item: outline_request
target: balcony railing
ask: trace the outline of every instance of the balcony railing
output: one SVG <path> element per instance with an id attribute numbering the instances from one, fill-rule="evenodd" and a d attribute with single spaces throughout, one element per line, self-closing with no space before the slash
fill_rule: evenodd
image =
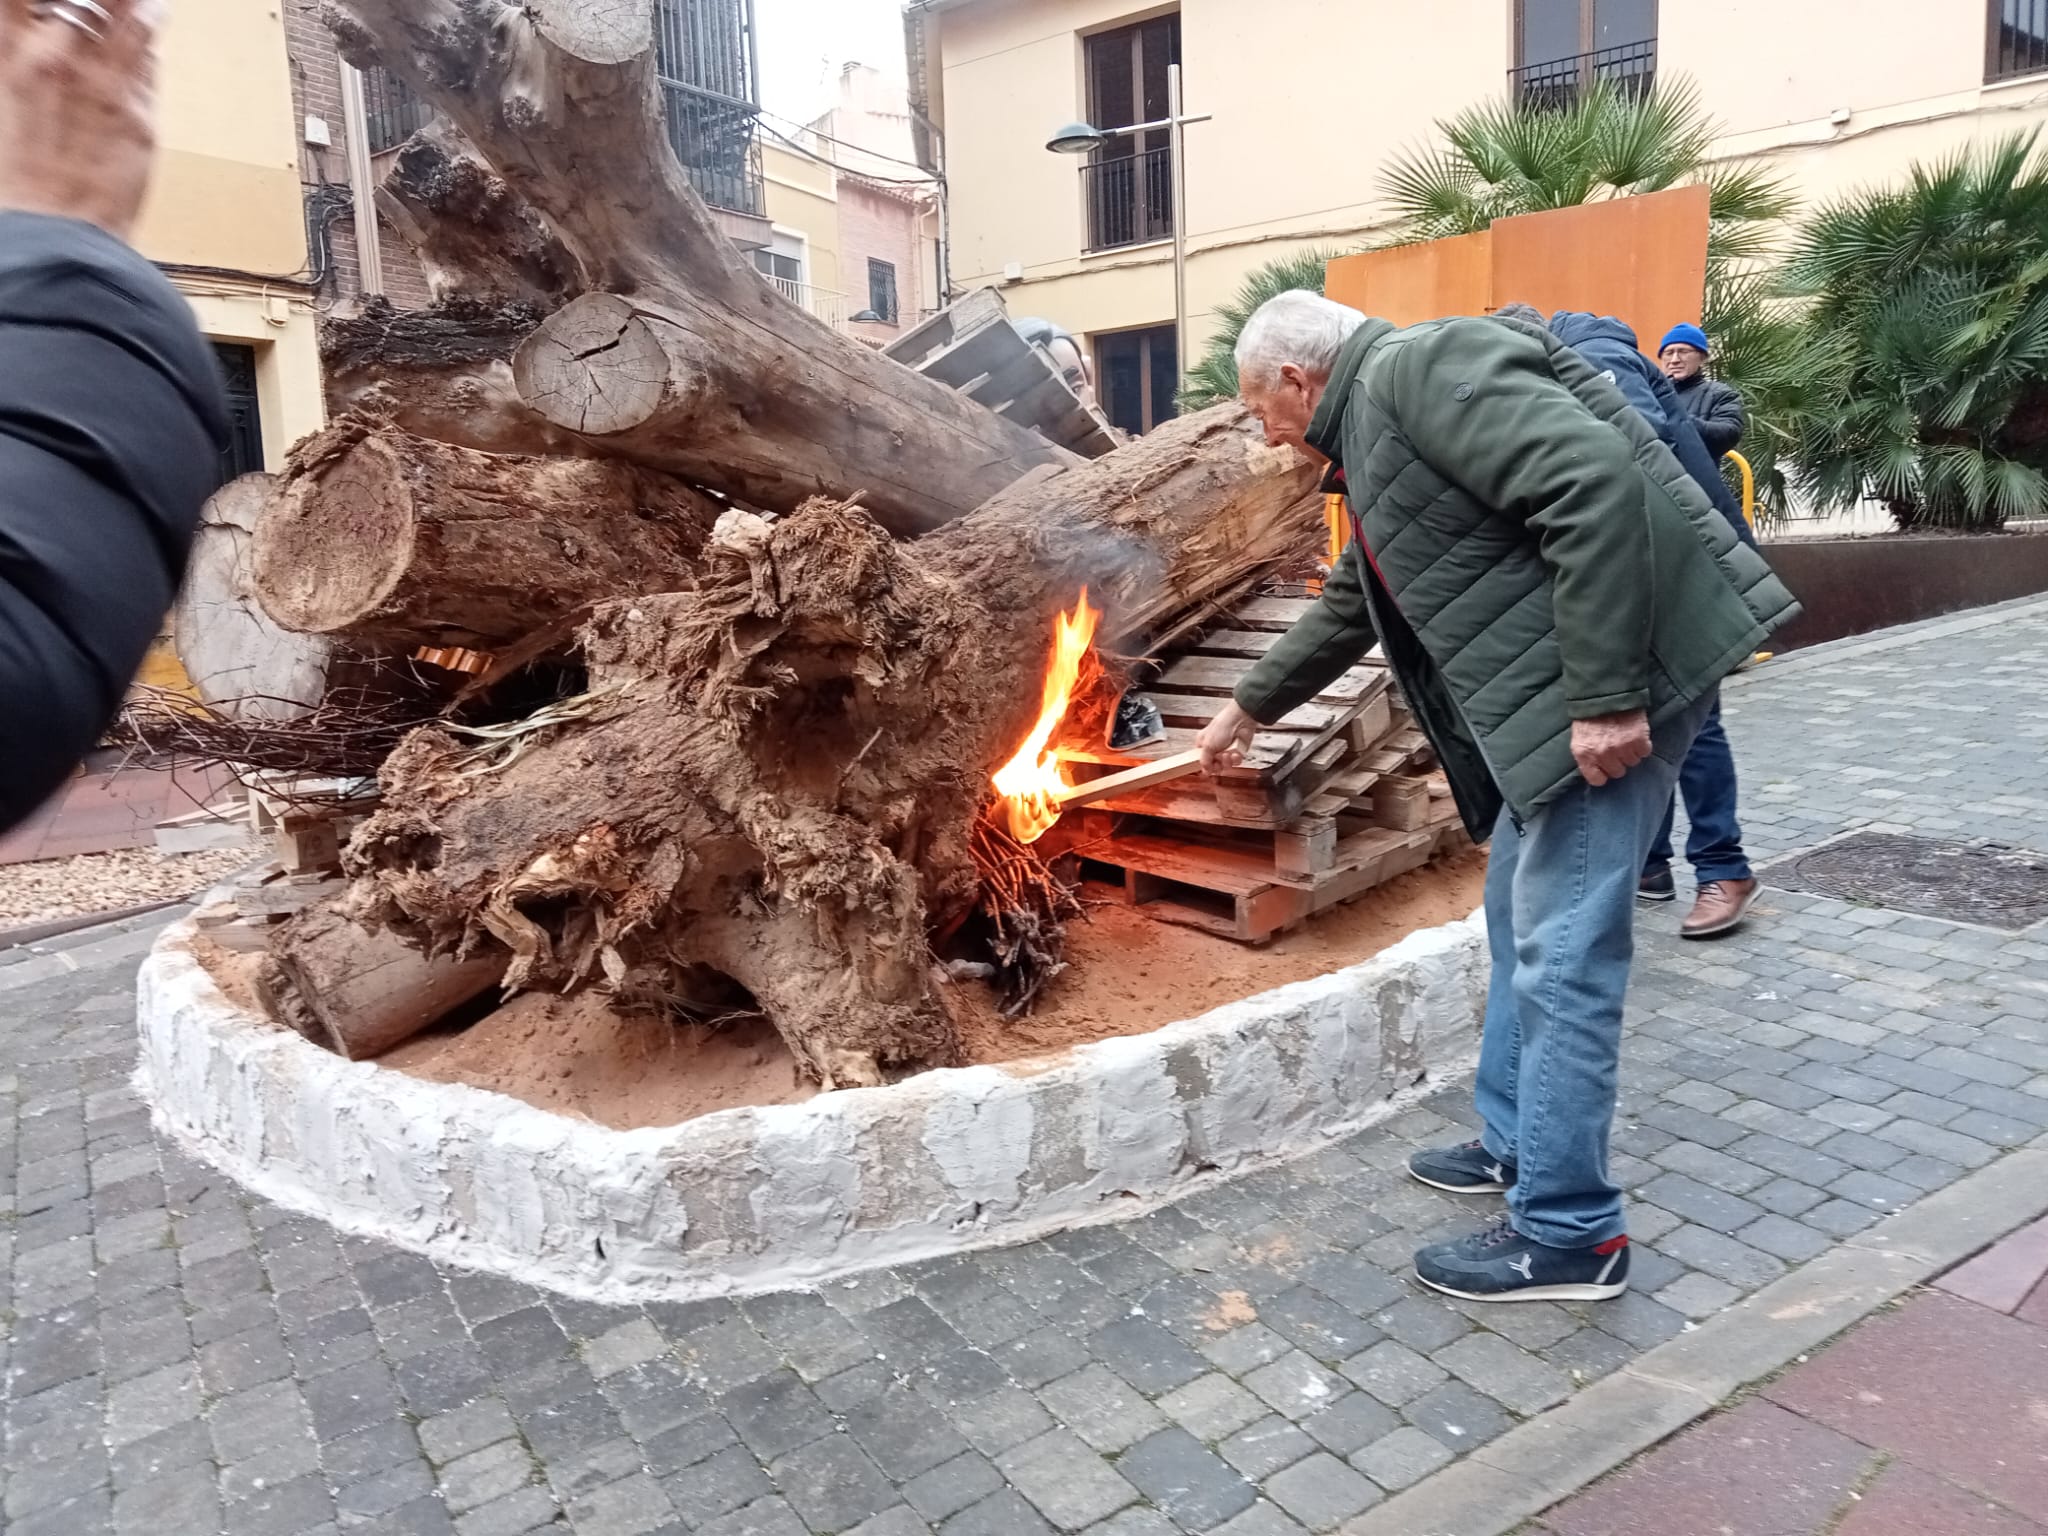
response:
<path id="1" fill-rule="evenodd" d="M 402 78 L 381 65 L 364 71 L 362 77 L 368 147 L 373 156 L 395 148 L 407 140 L 431 118 L 432 111 Z"/>
<path id="2" fill-rule="evenodd" d="M 1088 216 L 1088 242 L 1090 250 L 1100 250 L 1170 238 L 1173 232 L 1173 171 L 1170 148 L 1164 148 L 1095 160 L 1080 167 Z"/>
<path id="3" fill-rule="evenodd" d="M 667 132 L 673 149 L 699 194 L 713 206 L 758 217 L 764 213 L 763 180 L 754 120 L 757 109 L 752 103 L 665 79 L 662 83 Z"/>
<path id="4" fill-rule="evenodd" d="M 769 275 L 768 280 L 790 300 L 836 329 L 845 329 L 847 310 L 843 294 L 796 280 Z"/>
<path id="5" fill-rule="evenodd" d="M 1575 103 L 1581 90 L 1594 81 L 1604 81 L 1628 97 L 1638 99 L 1648 94 L 1655 81 L 1657 41 L 1652 38 L 1520 68 L 1509 71 L 1510 87 L 1516 101 L 1523 107 L 1564 109 Z"/>

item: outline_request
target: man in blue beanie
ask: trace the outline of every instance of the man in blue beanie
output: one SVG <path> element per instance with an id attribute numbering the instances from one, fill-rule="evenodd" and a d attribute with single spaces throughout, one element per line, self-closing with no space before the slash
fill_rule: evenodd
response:
<path id="1" fill-rule="evenodd" d="M 1697 324 L 1681 323 L 1670 328 L 1660 344 L 1659 359 L 1688 415 L 1693 419 L 1707 447 L 1717 460 L 1738 445 L 1747 422 L 1742 396 L 1731 386 L 1706 376 L 1705 369 L 1710 350 L 1707 336 Z"/>
<path id="2" fill-rule="evenodd" d="M 1737 813 L 1737 776 L 1732 751 L 1721 722 L 1717 704 L 1696 738 L 1680 772 L 1680 791 L 1691 825 L 1685 853 L 1695 872 L 1696 902 L 1681 926 L 1681 937 L 1701 940 L 1726 934 L 1741 924 L 1761 889 L 1744 853 Z M 1731 385 L 1706 377 L 1709 340 L 1700 326 L 1682 322 L 1665 333 L 1658 358 L 1680 402 L 1715 461 L 1737 446 L 1747 422 L 1742 397 Z M 1673 901 L 1677 892 L 1671 875 L 1673 815 L 1668 809 L 1639 884 L 1639 898 L 1651 902 Z"/>

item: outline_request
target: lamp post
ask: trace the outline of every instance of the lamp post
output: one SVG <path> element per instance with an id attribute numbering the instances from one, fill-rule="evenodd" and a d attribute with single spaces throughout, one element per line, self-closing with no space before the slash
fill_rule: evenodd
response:
<path id="1" fill-rule="evenodd" d="M 1177 368 L 1183 376 L 1189 366 L 1186 285 L 1186 177 L 1184 169 L 1184 129 L 1189 125 L 1210 121 L 1213 114 L 1188 115 L 1183 112 L 1180 65 L 1168 66 L 1168 116 L 1162 119 L 1120 127 L 1106 132 L 1080 120 L 1059 129 L 1046 145 L 1050 151 L 1073 155 L 1091 154 L 1104 146 L 1113 135 L 1131 135 L 1164 128 L 1169 132 L 1169 169 L 1173 185 L 1173 267 Z"/>

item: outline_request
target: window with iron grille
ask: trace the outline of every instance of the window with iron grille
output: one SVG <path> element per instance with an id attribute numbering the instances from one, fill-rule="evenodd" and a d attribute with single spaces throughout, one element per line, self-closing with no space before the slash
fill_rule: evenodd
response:
<path id="1" fill-rule="evenodd" d="M 373 155 L 393 149 L 404 143 L 428 121 L 433 113 L 404 79 L 385 67 L 377 66 L 362 72 L 362 80 L 368 148 Z"/>
<path id="2" fill-rule="evenodd" d="M 1110 136 L 1082 168 L 1088 219 L 1088 247 L 1097 250 L 1169 238 L 1173 231 L 1173 168 L 1167 129 L 1135 133 L 1115 131 L 1168 116 L 1168 68 L 1181 62 L 1181 20 L 1177 13 L 1086 37 L 1084 41 L 1088 122 Z"/>
<path id="3" fill-rule="evenodd" d="M 1517 0 L 1515 11 L 1515 68 L 1510 71 L 1510 82 L 1517 99 L 1526 105 L 1569 106 L 1583 87 L 1598 79 L 1632 95 L 1647 93 L 1655 81 L 1657 22 L 1656 0 Z"/>
<path id="4" fill-rule="evenodd" d="M 1178 378 L 1175 326 L 1167 325 L 1100 335 L 1095 341 L 1100 404 L 1113 425 L 1139 436 L 1175 416 Z"/>
<path id="5" fill-rule="evenodd" d="M 1986 82 L 2002 80 L 2048 71 L 2048 0 L 1989 0 Z"/>
<path id="6" fill-rule="evenodd" d="M 895 324 L 899 318 L 896 268 L 893 263 L 870 258 L 868 262 L 869 306 L 885 323 Z"/>
<path id="7" fill-rule="evenodd" d="M 755 132 L 758 92 L 755 66 L 752 0 L 655 0 L 657 63 L 669 140 L 699 193 L 713 206 L 757 216 L 763 213 L 763 184 Z"/>

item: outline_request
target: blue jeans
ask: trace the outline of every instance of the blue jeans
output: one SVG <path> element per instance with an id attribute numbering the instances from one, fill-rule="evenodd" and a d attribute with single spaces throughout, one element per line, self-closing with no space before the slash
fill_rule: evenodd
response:
<path id="1" fill-rule="evenodd" d="M 1492 841 L 1484 894 L 1492 972 L 1475 1096 L 1488 1155 L 1519 1167 L 1507 1201 L 1516 1231 L 1542 1244 L 1570 1248 L 1596 1245 L 1624 1233 L 1620 1190 L 1609 1177 L 1608 1156 L 1639 873 L 1693 738 L 1713 705 L 1711 695 L 1653 732 L 1653 756 L 1598 789 L 1581 780 L 1519 827 L 1504 810 Z"/>
<path id="2" fill-rule="evenodd" d="M 1752 878 L 1752 870 L 1745 853 L 1737 813 L 1737 773 L 1730 745 L 1722 725 L 1718 701 L 1698 734 L 1680 769 L 1679 788 L 1690 823 L 1685 850 L 1697 883 Z M 1644 867 L 1645 875 L 1667 871 L 1673 859 L 1672 837 L 1676 804 L 1667 802 L 1659 832 Z"/>

